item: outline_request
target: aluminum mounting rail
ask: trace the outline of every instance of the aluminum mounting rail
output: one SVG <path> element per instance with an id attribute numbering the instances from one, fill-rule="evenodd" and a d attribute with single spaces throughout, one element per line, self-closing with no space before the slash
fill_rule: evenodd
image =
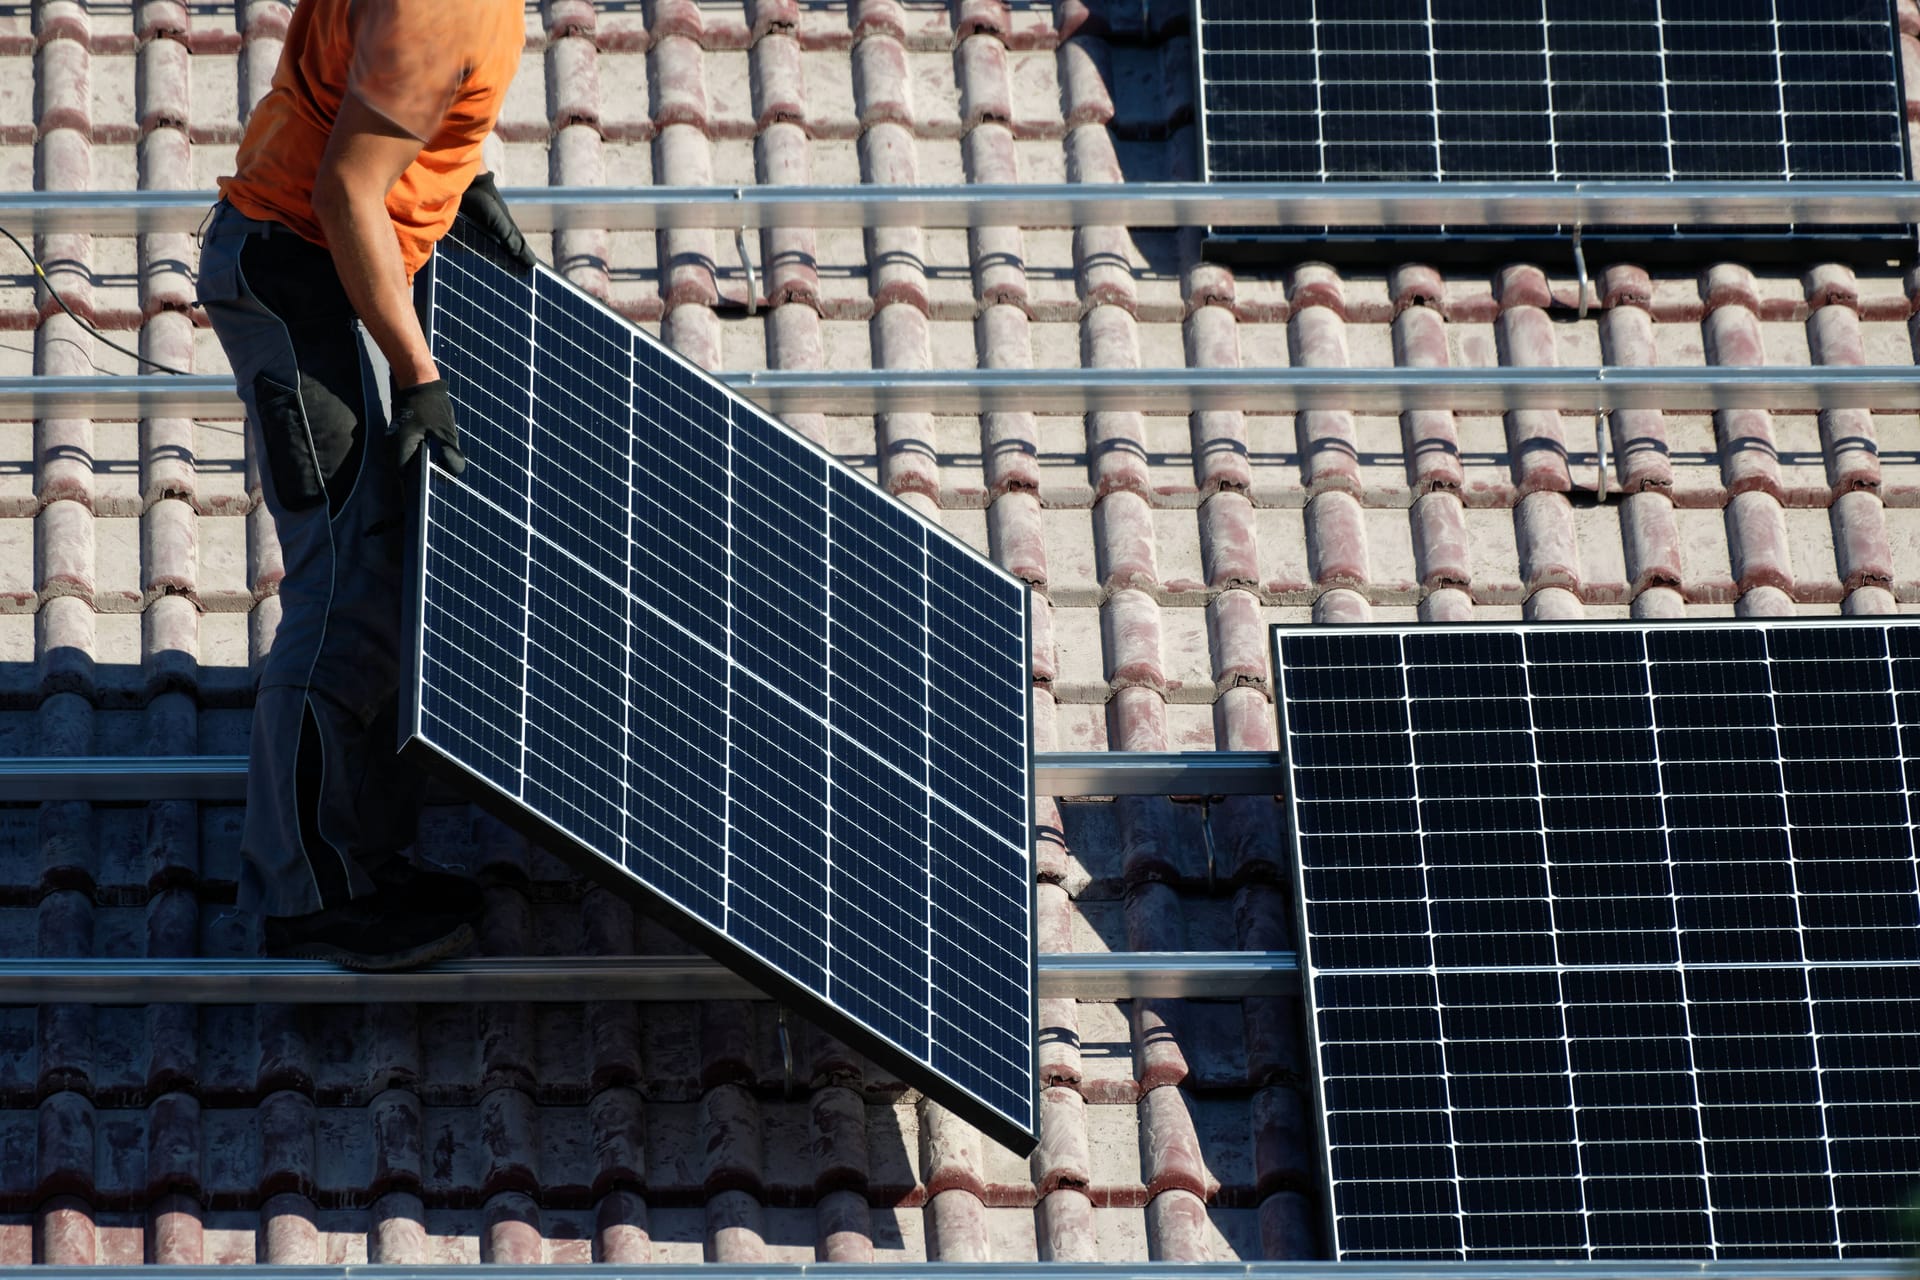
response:
<path id="1" fill-rule="evenodd" d="M 1800 412 L 1847 408 L 1895 411 L 1920 409 L 1920 366 L 1620 367 L 1598 368 L 1351 368 L 1135 369 L 769 370 L 722 372 L 720 380 L 773 413 L 869 414 L 887 412 L 965 414 L 1012 410 L 1067 415 L 1110 409 L 1175 414 L 1216 409 L 1238 409 L 1273 414 L 1320 408 L 1384 414 L 1423 409 L 1494 413 L 1528 408 L 1582 412 L 1635 408 L 1699 413 L 1723 408 Z M 242 412 L 230 379 L 221 375 L 0 377 L 0 420 L 71 417 L 122 420 L 150 417 L 238 418 Z"/>
<path id="2" fill-rule="evenodd" d="M 1275 413 L 1324 408 L 1387 414 L 1419 409 L 1497 412 L 1522 408 L 1593 412 L 1616 409 L 1712 410 L 1723 409 L 1819 410 L 1845 408 L 1920 409 L 1920 366 L 1813 368 L 1392 368 L 1112 369 L 864 371 L 860 374 L 777 370 L 721 375 L 735 390 L 776 413 L 928 412 L 954 414 L 1018 410 L 1071 415 L 1109 409 L 1178 414 L 1226 408 Z"/>
<path id="3" fill-rule="evenodd" d="M 238 801 L 244 798 L 247 762 L 243 755 L 160 757 L 0 757 L 0 803 L 82 800 L 100 803 L 137 803 L 158 800 Z M 1036 790 L 1050 796 L 1167 795 L 1273 795 L 1282 789 L 1278 754 L 1258 752 L 1147 753 L 1143 752 L 1041 752 L 1035 756 Z"/>
<path id="4" fill-rule="evenodd" d="M 240 755 L 151 757 L 19 757 L 0 759 L 0 802 L 17 804 L 80 800 L 106 804 L 162 800 L 235 801 L 244 800 L 248 758 Z"/>
<path id="5" fill-rule="evenodd" d="M 264 959 L 0 959 L 0 1005 L 67 1003 L 96 1005 L 289 1003 L 304 1004 L 635 1001 L 650 1002 L 766 998 L 757 988 L 712 960 L 694 956 L 497 958 L 444 961 L 426 968 L 396 973 L 360 973 L 324 962 Z M 1292 994 L 1298 990 L 1298 961 L 1293 951 L 1265 952 L 1156 952 L 1041 955 L 1037 975 L 1039 997 L 1097 1000 L 1144 998 L 1235 998 Z"/>
<path id="6" fill-rule="evenodd" d="M 1279 795 L 1284 789 L 1280 756 L 1273 752 L 1219 752 L 1177 753 L 1133 752 L 1052 752 L 1036 754 L 1036 787 L 1040 794 L 1061 797 L 1119 795 L 1196 796 Z"/>
<path id="7" fill-rule="evenodd" d="M 1487 227 L 1557 225 L 1876 225 L 1920 222 L 1920 182 L 1616 182 L 1474 183 L 1462 182 L 1005 184 L 899 186 L 613 187 L 524 187 L 503 192 L 523 228 L 536 232 L 568 227 L 628 230 L 664 228 L 1061 227 L 1108 224 L 1138 227 L 1415 226 Z M 215 196 L 212 191 L 0 192 L 0 223 L 16 233 L 86 232 L 105 235 L 195 231 Z"/>
<path id="8" fill-rule="evenodd" d="M 1546 1280 L 1913 1280 L 1912 1265 L 1895 1260 L 1754 1260 L 1719 1262 L 1410 1262 L 1254 1261 L 1201 1263 L 1126 1261 L 1087 1263 L 997 1261 L 981 1263 L 899 1262 L 840 1264 L 810 1262 L 735 1264 L 697 1263 L 511 1265 L 256 1264 L 245 1267 L 247 1280 L 504 1280 L 537 1276 L 541 1280 L 873 1280 L 877 1277 L 922 1277 L 926 1280 Z M 154 1280 L 233 1280 L 233 1267 L 204 1264 L 141 1266 L 137 1275 Z M 0 1276 L 19 1276 L 23 1280 L 100 1280 L 102 1268 L 90 1266 L 0 1267 Z"/>

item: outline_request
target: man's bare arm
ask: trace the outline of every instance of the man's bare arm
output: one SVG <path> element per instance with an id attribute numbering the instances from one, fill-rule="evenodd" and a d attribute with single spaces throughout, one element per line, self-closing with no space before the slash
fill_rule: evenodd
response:
<path id="1" fill-rule="evenodd" d="M 395 387 L 405 388 L 440 378 L 416 314 L 399 245 L 385 205 L 388 192 L 418 155 L 423 144 L 350 93 L 345 96 L 317 172 L 312 209 L 327 239 L 336 271 L 359 318 L 391 366 Z"/>

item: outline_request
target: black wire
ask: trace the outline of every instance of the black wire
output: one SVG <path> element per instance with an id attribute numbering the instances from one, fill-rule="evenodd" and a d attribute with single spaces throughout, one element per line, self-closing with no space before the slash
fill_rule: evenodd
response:
<path id="1" fill-rule="evenodd" d="M 75 313 L 51 281 L 42 265 L 29 248 L 10 230 L 0 225 L 0 235 L 4 235 L 27 259 L 33 270 L 63 312 L 89 334 L 110 348 L 133 359 L 140 364 L 177 376 L 190 376 L 184 371 L 148 358 L 108 337 L 92 324 Z"/>

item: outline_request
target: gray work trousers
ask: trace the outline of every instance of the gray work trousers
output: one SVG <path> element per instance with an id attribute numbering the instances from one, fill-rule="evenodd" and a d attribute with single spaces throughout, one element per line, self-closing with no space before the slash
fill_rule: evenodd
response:
<path id="1" fill-rule="evenodd" d="M 198 296 L 228 357 L 246 413 L 263 492 L 283 552 L 279 626 L 261 670 L 252 722 L 239 903 L 244 908 L 274 916 L 300 915 L 338 906 L 375 890 L 366 870 L 413 841 L 423 789 L 422 775 L 396 757 L 407 512 L 401 481 L 393 463 L 381 393 L 386 364 L 360 325 L 326 251 L 280 225 L 247 218 L 222 201 L 203 236 Z"/>

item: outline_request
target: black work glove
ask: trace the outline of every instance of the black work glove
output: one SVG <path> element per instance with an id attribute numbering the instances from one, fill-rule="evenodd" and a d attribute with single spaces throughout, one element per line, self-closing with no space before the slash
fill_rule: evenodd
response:
<path id="1" fill-rule="evenodd" d="M 524 269 L 532 269 L 537 263 L 537 259 L 513 219 L 497 189 L 491 173 L 481 173 L 473 179 L 462 197 L 460 211 L 497 243 L 508 258 Z"/>
<path id="2" fill-rule="evenodd" d="M 465 468 L 465 458 L 461 450 L 452 406 L 444 378 L 392 391 L 392 427 L 396 464 L 402 470 L 412 460 L 424 440 L 432 439 L 440 463 L 449 474 L 458 477 Z"/>

